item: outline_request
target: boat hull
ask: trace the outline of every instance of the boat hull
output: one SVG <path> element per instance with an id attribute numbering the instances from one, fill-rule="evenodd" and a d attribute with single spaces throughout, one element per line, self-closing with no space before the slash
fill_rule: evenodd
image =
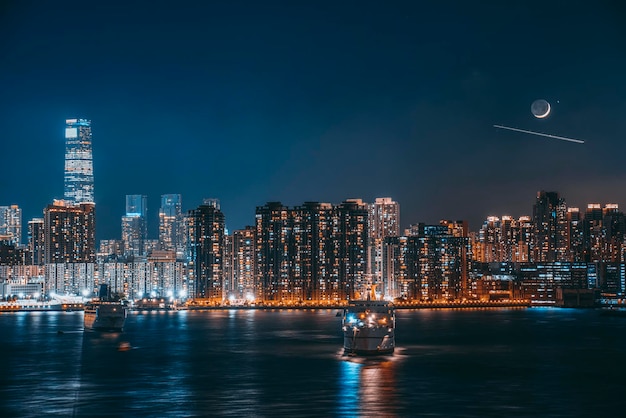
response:
<path id="1" fill-rule="evenodd" d="M 382 301 L 368 301 L 355 301 L 351 303 L 349 307 L 344 310 L 342 324 L 344 340 L 343 348 L 345 354 L 356 355 L 375 355 L 392 354 L 395 349 L 395 311 L 392 304 Z"/>
<path id="2" fill-rule="evenodd" d="M 99 305 L 86 306 L 84 313 L 84 328 L 87 329 L 99 331 L 122 331 L 125 324 L 126 316 L 126 308 L 120 304 L 97 304 Z"/>
<path id="3" fill-rule="evenodd" d="M 375 329 L 371 330 L 366 328 L 360 329 L 349 329 L 344 332 L 344 354 L 369 355 L 374 355 L 393 354 L 395 347 L 394 331 L 387 329 Z"/>

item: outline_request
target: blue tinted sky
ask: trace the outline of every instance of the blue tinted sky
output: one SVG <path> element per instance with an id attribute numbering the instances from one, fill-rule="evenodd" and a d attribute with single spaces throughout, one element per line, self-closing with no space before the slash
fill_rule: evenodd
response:
<path id="1" fill-rule="evenodd" d="M 311 200 L 338 203 L 345 199 L 391 196 L 401 204 L 402 226 L 418 222 L 436 223 L 441 219 L 467 219 L 474 231 L 487 215 L 529 215 L 537 190 L 558 190 L 570 205 L 615 202 L 626 208 L 626 170 L 623 163 L 626 147 L 626 53 L 626 9 L 617 2 L 476 2 L 286 1 L 64 2 L 4 1 L 0 7 L 0 126 L 4 174 L 0 179 L 0 204 L 20 204 L 25 220 L 41 215 L 44 206 L 63 195 L 64 120 L 70 117 L 92 119 L 98 231 L 98 239 L 119 237 L 125 194 L 147 194 L 153 232 L 161 193 L 182 193 L 184 210 L 198 206 L 204 197 L 220 198 L 230 230 L 254 223 L 254 207 L 277 199 L 290 206 Z M 584 145 L 493 129 L 493 123 L 587 140 Z M 539 97 L 551 101 L 554 110 L 547 120 L 537 120 L 530 112 L 530 103 Z"/>

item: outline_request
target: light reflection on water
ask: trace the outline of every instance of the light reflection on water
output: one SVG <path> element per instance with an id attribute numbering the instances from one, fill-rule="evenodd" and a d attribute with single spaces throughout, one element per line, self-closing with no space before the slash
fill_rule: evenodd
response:
<path id="1" fill-rule="evenodd" d="M 83 332 L 81 312 L 10 313 L 0 315 L 0 354 L 4 367 L 0 382 L 1 416 L 38 417 L 42 416 L 79 417 L 108 416 L 200 417 L 205 416 L 337 416 L 348 417 L 375 416 L 597 416 L 619 411 L 623 386 L 619 383 L 626 373 L 623 357 L 626 344 L 626 319 L 600 317 L 592 310 L 528 310 L 454 311 L 398 311 L 397 347 L 394 355 L 375 358 L 342 356 L 340 322 L 335 310 L 288 311 L 234 310 L 131 313 L 123 333 Z M 602 359 L 602 368 L 594 360 Z"/>
<path id="2" fill-rule="evenodd" d="M 395 368 L 399 357 L 389 356 L 379 357 L 358 357 L 342 356 L 339 366 L 340 370 L 339 377 L 339 393 L 337 414 L 344 417 L 379 416 L 394 417 L 393 406 L 398 404 L 396 387 Z"/>

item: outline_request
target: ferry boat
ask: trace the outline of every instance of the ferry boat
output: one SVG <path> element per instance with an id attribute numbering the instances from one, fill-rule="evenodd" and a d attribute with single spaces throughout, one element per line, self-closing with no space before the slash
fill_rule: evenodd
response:
<path id="1" fill-rule="evenodd" d="M 121 302 L 92 301 L 85 304 L 84 311 L 84 328 L 89 329 L 103 331 L 122 331 L 126 318 L 126 308 Z"/>
<path id="2" fill-rule="evenodd" d="M 395 344 L 395 308 L 391 302 L 374 300 L 356 300 L 350 302 L 348 307 L 343 310 L 342 328 L 344 336 L 344 354 L 353 355 L 369 355 L 390 354 L 394 352 Z"/>
<path id="3" fill-rule="evenodd" d="M 111 301 L 109 297 L 106 285 L 101 285 L 99 298 L 95 298 L 84 304 L 84 328 L 87 329 L 101 331 L 122 331 L 124 326 L 127 314 L 127 307 L 120 301 Z"/>

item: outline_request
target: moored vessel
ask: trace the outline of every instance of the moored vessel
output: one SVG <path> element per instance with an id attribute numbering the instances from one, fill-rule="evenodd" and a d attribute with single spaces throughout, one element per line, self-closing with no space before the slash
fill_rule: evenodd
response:
<path id="1" fill-rule="evenodd" d="M 367 355 L 390 354 L 394 352 L 395 346 L 395 310 L 392 302 L 373 300 L 356 300 L 350 302 L 348 307 L 343 310 L 342 328 L 344 336 L 344 354 L 357 355 Z"/>
<path id="2" fill-rule="evenodd" d="M 99 331 L 122 331 L 124 326 L 127 314 L 127 309 L 121 301 L 111 301 L 108 293 L 108 289 L 107 285 L 101 285 L 99 294 L 100 298 L 95 298 L 84 304 L 84 328 Z"/>

